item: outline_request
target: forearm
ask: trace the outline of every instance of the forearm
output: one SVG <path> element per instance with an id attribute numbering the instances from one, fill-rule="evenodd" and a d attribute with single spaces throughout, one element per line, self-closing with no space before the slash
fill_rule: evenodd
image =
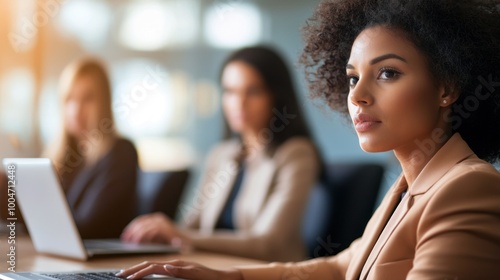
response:
<path id="1" fill-rule="evenodd" d="M 238 268 L 244 280 L 259 280 L 261 279 L 272 280 L 311 279 L 319 280 L 328 279 L 345 279 L 339 269 L 336 269 L 334 258 L 326 259 L 326 257 L 312 260 L 294 263 L 273 263 L 266 265 L 243 266 Z"/>
<path id="2" fill-rule="evenodd" d="M 254 236 L 250 234 L 239 233 L 232 231 L 216 231 L 210 234 L 202 234 L 195 230 L 183 230 L 182 234 L 187 237 L 194 248 L 223 254 L 234 255 L 248 258 L 259 259 L 266 259 L 269 255 L 269 245 L 264 236 Z"/>

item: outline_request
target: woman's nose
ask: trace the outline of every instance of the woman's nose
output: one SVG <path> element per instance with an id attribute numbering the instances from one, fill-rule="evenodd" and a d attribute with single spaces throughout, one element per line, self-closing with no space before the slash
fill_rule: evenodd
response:
<path id="1" fill-rule="evenodd" d="M 238 108 L 242 110 L 247 106 L 247 99 L 248 99 L 245 93 L 239 93 L 236 98 L 236 99 L 235 103 Z"/>
<path id="2" fill-rule="evenodd" d="M 70 102 L 65 106 L 67 107 L 67 111 L 68 117 L 70 117 L 76 119 L 77 119 L 81 118 L 84 110 L 81 102 Z"/>
<path id="3" fill-rule="evenodd" d="M 373 103 L 373 97 L 371 93 L 371 91 L 368 84 L 360 79 L 354 87 L 350 89 L 349 96 L 349 101 L 353 104 L 357 106 L 365 106 L 369 105 Z"/>

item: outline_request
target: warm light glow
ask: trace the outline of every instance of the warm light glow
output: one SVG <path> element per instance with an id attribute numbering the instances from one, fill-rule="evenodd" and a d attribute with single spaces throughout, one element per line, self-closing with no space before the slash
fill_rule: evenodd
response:
<path id="1" fill-rule="evenodd" d="M 142 170 L 149 171 L 168 171 L 181 170 L 189 168 L 193 165 L 196 157 L 193 148 L 184 139 L 174 138 L 143 138 L 135 142 L 139 157 L 139 164 Z"/>
<path id="2" fill-rule="evenodd" d="M 61 8 L 59 19 L 60 21 L 58 27 L 61 28 L 64 33 L 75 37 L 86 47 L 90 49 L 95 49 L 104 44 L 108 37 L 112 20 L 112 10 L 106 2 L 97 0 L 90 1 L 86 0 L 73 0 L 69 1 L 65 1 Z"/>
<path id="3" fill-rule="evenodd" d="M 0 126 L 4 132 L 16 134 L 25 139 L 29 137 L 33 126 L 31 117 L 33 109 L 34 78 L 32 72 L 23 68 L 19 68 L 10 71 L 4 75 L 0 81 Z"/>
<path id="4" fill-rule="evenodd" d="M 234 3 L 230 1 L 226 3 L 215 3 L 206 11 L 204 26 L 205 38 L 210 45 L 221 48 L 236 48 L 257 43 L 261 39 L 262 27 L 262 23 L 261 14 L 257 7 L 250 3 Z"/>
<path id="5" fill-rule="evenodd" d="M 133 2 L 127 7 L 123 22 L 119 31 L 119 40 L 121 44 L 132 49 L 146 51 L 152 51 L 164 48 L 168 46 L 182 46 L 193 42 L 196 39 L 198 2 L 191 0 L 174 1 L 141 1 Z"/>
<path id="6" fill-rule="evenodd" d="M 41 139 L 44 145 L 45 146 L 50 145 L 51 141 L 55 140 L 63 125 L 61 107 L 58 89 L 58 84 L 56 80 L 50 79 L 44 83 L 40 97 L 39 118 L 38 117 L 40 127 Z"/>
<path id="7" fill-rule="evenodd" d="M 46 14 L 36 12 L 36 1 L 13 1 L 9 4 L 12 4 L 13 11 L 12 20 L 12 28 L 7 36 L 9 40 L 10 45 L 15 52 L 25 52 L 31 50 L 34 45 L 39 32 L 39 28 L 40 28 L 47 24 L 46 22 L 48 18 Z"/>
<path id="8" fill-rule="evenodd" d="M 170 74 L 161 66 L 152 62 L 143 60 L 133 60 L 127 62 L 115 64 L 112 70 L 113 82 L 113 109 L 117 126 L 120 132 L 133 138 L 145 136 L 163 136 L 172 130 L 172 121 L 175 110 L 175 103 L 173 98 Z"/>
<path id="9" fill-rule="evenodd" d="M 202 80 L 197 83 L 195 93 L 195 101 L 197 112 L 201 117 L 210 117 L 216 113 L 219 110 L 221 102 L 220 98 L 220 94 L 215 83 L 207 80 Z"/>

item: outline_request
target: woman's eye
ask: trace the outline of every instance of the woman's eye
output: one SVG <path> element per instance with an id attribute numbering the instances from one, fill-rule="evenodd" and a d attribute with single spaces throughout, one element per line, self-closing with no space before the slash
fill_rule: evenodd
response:
<path id="1" fill-rule="evenodd" d="M 259 91 L 255 89 L 249 89 L 247 93 L 252 96 L 253 95 L 258 95 L 259 93 Z"/>
<path id="2" fill-rule="evenodd" d="M 380 72 L 379 77 L 377 78 L 384 80 L 389 80 L 397 78 L 401 73 L 395 70 L 389 69 L 382 69 Z"/>
<path id="3" fill-rule="evenodd" d="M 250 96 L 258 96 L 264 93 L 264 90 L 262 88 L 254 87 L 256 88 L 252 88 L 248 89 L 247 94 Z"/>
<path id="4" fill-rule="evenodd" d="M 348 79 L 349 85 L 351 88 L 355 86 L 359 80 L 359 78 L 354 76 L 349 76 Z"/>

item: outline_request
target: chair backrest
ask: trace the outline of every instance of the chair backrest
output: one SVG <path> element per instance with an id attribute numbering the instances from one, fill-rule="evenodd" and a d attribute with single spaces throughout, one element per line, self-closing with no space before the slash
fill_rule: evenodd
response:
<path id="1" fill-rule="evenodd" d="M 373 213 L 383 177 L 384 168 L 381 164 L 363 163 L 335 163 L 325 166 L 325 176 L 314 188 L 311 195 L 303 224 L 303 235 L 311 258 L 334 255 L 348 247 L 352 241 L 361 236 L 366 225 Z"/>
<path id="2" fill-rule="evenodd" d="M 138 215 L 161 211 L 174 220 L 179 203 L 190 174 L 188 170 L 163 172 L 151 172 L 139 170 L 138 173 Z"/>

